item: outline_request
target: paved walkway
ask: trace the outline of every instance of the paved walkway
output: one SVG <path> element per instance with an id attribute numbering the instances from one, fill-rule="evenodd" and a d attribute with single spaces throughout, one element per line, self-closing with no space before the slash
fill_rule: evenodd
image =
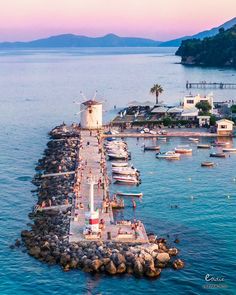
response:
<path id="1" fill-rule="evenodd" d="M 106 168 L 103 173 L 100 161 L 102 156 L 104 157 L 104 152 L 99 153 L 99 146 L 96 132 L 94 130 L 92 136 L 90 136 L 90 132 L 82 129 L 81 134 L 82 147 L 80 147 L 78 160 L 80 164 L 79 168 L 75 176 L 80 180 L 80 186 L 75 203 L 79 204 L 82 203 L 85 209 L 76 209 L 76 206 L 73 207 L 70 225 L 70 231 L 69 242 L 75 242 L 87 240 L 97 240 L 98 238 L 93 236 L 85 238 L 83 232 L 85 225 L 85 214 L 88 210 L 89 198 L 89 189 L 88 178 L 91 176 L 97 179 L 101 178 L 103 183 L 107 177 Z M 95 185 L 94 188 L 94 208 L 99 211 L 99 220 L 103 219 L 105 222 L 105 228 L 101 231 L 101 235 L 100 239 L 106 241 L 108 238 L 108 232 L 111 236 L 111 239 L 123 242 L 129 242 L 134 241 L 146 243 L 148 242 L 148 240 L 144 226 L 141 224 L 138 231 L 138 238 L 135 240 L 130 226 L 119 226 L 114 223 L 112 209 L 107 213 L 103 212 L 102 208 L 102 204 L 105 194 L 105 190 Z M 132 233 L 128 234 L 118 235 L 118 229 L 123 233 Z"/>

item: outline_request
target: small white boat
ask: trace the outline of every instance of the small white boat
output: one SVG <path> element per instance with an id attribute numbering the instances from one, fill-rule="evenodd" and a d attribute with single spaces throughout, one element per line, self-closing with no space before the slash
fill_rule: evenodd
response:
<path id="1" fill-rule="evenodd" d="M 111 163 L 112 167 L 128 167 L 129 163 L 127 162 L 113 162 Z"/>
<path id="2" fill-rule="evenodd" d="M 116 194 L 117 196 L 121 196 L 136 197 L 143 197 L 143 193 L 131 193 L 117 192 Z"/>
<path id="3" fill-rule="evenodd" d="M 140 182 L 140 181 L 137 177 L 125 176 L 115 176 L 112 178 L 116 181 L 115 182 L 123 183 L 132 184 L 139 184 Z"/>
<path id="4" fill-rule="evenodd" d="M 128 159 L 128 154 L 121 154 L 113 153 L 109 153 L 106 155 L 110 158 L 108 159 L 124 160 Z"/>
<path id="5" fill-rule="evenodd" d="M 158 133 L 156 131 L 152 130 L 151 129 L 149 133 L 153 135 L 156 135 Z"/>
<path id="6" fill-rule="evenodd" d="M 167 151 L 169 152 L 162 153 L 158 153 L 156 154 L 156 158 L 161 159 L 166 159 L 175 160 L 179 160 L 180 158 L 180 154 L 175 152 L 176 151 Z"/>
<path id="7" fill-rule="evenodd" d="M 177 146 L 179 147 L 175 148 L 175 152 L 181 154 L 192 154 L 192 149 L 190 148 L 187 147 L 189 146 Z"/>
<path id="8" fill-rule="evenodd" d="M 189 140 L 190 141 L 195 142 L 199 142 L 199 138 L 194 138 L 190 137 Z"/>
<path id="9" fill-rule="evenodd" d="M 232 153 L 236 153 L 236 148 L 223 148 L 222 151 L 225 152 Z"/>
<path id="10" fill-rule="evenodd" d="M 229 143 L 231 142 L 226 142 L 214 141 L 212 144 L 212 146 L 218 147 L 216 146 L 222 147 L 220 146 L 224 147 L 231 144 Z"/>
<path id="11" fill-rule="evenodd" d="M 209 149 L 212 147 L 208 144 L 199 144 L 198 143 L 197 148 L 202 149 Z"/>
<path id="12" fill-rule="evenodd" d="M 134 176 L 138 174 L 138 173 L 136 169 L 133 169 L 129 167 L 115 167 L 117 168 L 113 168 L 112 171 L 113 174 L 128 175 L 134 175 Z"/>

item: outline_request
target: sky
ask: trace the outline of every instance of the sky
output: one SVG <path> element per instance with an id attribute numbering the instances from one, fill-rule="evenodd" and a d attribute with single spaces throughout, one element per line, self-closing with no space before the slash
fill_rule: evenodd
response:
<path id="1" fill-rule="evenodd" d="M 25 41 L 58 34 L 71 33 L 80 35 L 97 36 L 101 36 L 109 33 L 113 33 L 123 36 L 130 36 L 145 37 L 163 41 L 187 35 L 191 35 L 203 30 L 217 26 L 227 21 L 236 16 L 236 0 L 0 0 L 0 41 Z"/>

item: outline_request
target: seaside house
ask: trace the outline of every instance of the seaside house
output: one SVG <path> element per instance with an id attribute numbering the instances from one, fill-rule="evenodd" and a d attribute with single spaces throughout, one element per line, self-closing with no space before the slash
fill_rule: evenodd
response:
<path id="1" fill-rule="evenodd" d="M 199 115 L 201 116 L 197 116 L 198 122 L 199 122 L 199 126 L 202 127 L 205 125 L 210 125 L 210 116 L 204 115 Z"/>
<path id="2" fill-rule="evenodd" d="M 214 95 L 210 94 L 206 96 L 202 96 L 199 94 L 195 96 L 193 95 L 188 95 L 184 97 L 183 104 L 183 108 L 185 111 L 188 110 L 190 110 L 189 111 L 194 109 L 197 103 L 206 101 L 210 104 L 211 108 L 210 113 L 214 112 L 213 111 L 214 105 L 213 96 Z"/>
<path id="3" fill-rule="evenodd" d="M 226 119 L 221 119 L 216 122 L 217 128 L 217 134 L 223 136 L 231 136 L 233 133 L 233 128 L 234 122 Z"/>

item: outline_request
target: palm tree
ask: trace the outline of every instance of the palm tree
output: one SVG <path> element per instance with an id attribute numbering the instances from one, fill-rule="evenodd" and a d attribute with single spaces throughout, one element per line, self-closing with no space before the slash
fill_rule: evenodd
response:
<path id="1" fill-rule="evenodd" d="M 155 85 L 150 89 L 150 93 L 153 94 L 157 95 L 156 96 L 156 104 L 158 104 L 158 98 L 160 94 L 164 91 L 161 85 L 157 84 L 153 84 Z"/>

